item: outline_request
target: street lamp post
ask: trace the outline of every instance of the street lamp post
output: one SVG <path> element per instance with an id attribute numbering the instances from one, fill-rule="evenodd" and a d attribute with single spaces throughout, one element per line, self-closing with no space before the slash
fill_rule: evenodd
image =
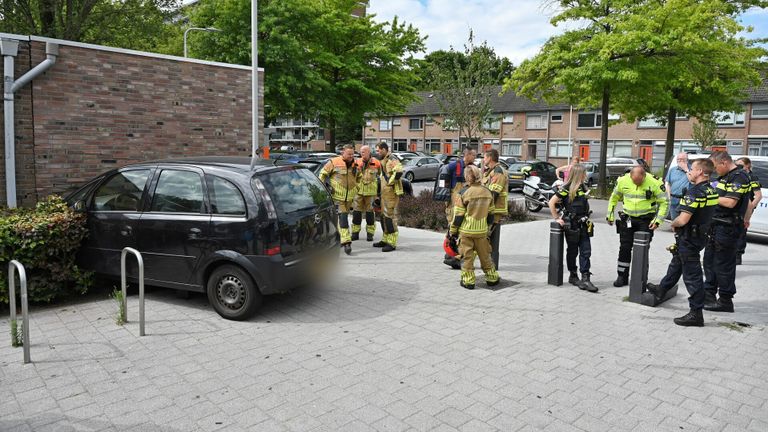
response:
<path id="1" fill-rule="evenodd" d="M 222 30 L 215 28 L 211 27 L 205 28 L 195 27 L 191 27 L 186 29 L 183 35 L 183 48 L 184 58 L 188 57 L 187 41 L 188 33 L 193 30 L 199 31 L 210 32 L 221 32 Z"/>

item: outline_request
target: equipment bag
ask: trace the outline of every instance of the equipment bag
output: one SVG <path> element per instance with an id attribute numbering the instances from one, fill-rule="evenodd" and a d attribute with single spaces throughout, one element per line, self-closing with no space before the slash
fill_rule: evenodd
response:
<path id="1" fill-rule="evenodd" d="M 451 181 L 450 182 L 451 176 L 448 170 L 449 168 L 449 164 L 441 166 L 433 188 L 433 200 L 438 201 L 447 202 L 451 200 L 451 187 L 450 189 Z M 459 162 L 457 160 L 456 167 L 456 176 L 460 178 L 461 172 L 461 167 Z"/>

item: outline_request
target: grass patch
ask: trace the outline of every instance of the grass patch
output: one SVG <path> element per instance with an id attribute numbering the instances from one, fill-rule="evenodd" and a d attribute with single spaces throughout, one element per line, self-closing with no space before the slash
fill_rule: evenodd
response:
<path id="1" fill-rule="evenodd" d="M 629 296 L 625 296 L 623 297 L 622 298 L 622 302 L 629 302 Z"/>
<path id="2" fill-rule="evenodd" d="M 118 309 L 115 317 L 115 321 L 117 325 L 122 326 L 127 322 L 126 311 L 123 294 L 121 290 L 116 289 L 112 292 L 111 296 L 117 304 Z"/>
<path id="3" fill-rule="evenodd" d="M 11 343 L 12 347 L 18 347 L 23 346 L 24 341 L 23 340 L 23 327 L 19 325 L 18 321 L 14 319 L 15 320 L 11 320 L 10 325 Z"/>
<path id="4" fill-rule="evenodd" d="M 740 333 L 743 333 L 745 328 L 750 328 L 751 326 L 752 325 L 746 323 L 740 322 L 717 322 L 718 326 L 724 327 L 729 329 L 733 331 L 736 331 Z"/>

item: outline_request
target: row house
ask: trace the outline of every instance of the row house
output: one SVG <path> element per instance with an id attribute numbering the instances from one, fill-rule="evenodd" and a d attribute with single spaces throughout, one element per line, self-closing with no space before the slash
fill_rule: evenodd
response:
<path id="1" fill-rule="evenodd" d="M 568 105 L 549 105 L 542 102 L 534 102 L 508 91 L 492 100 L 492 113 L 479 137 L 472 141 L 460 135 L 456 124 L 442 114 L 434 92 L 418 92 L 418 99 L 403 112 L 384 117 L 366 119 L 362 135 L 365 144 L 372 145 L 382 141 L 387 142 L 396 151 L 422 151 L 434 153 L 451 153 L 467 145 L 479 150 L 497 149 L 502 155 L 528 159 L 546 160 L 556 165 L 564 165 L 571 156 L 579 156 L 582 161 L 598 161 L 600 157 L 600 136 L 603 119 L 599 110 L 577 110 Z M 749 90 L 741 112 L 714 112 L 720 130 L 724 136 L 722 145 L 713 150 L 726 150 L 733 154 L 768 155 L 768 80 L 764 80 L 760 86 Z M 620 114 L 610 114 L 608 120 L 612 122 L 608 136 L 607 157 L 622 157 L 643 158 L 656 167 L 662 166 L 667 129 L 662 123 L 654 119 L 645 119 L 632 123 L 621 122 Z M 676 121 L 675 151 L 694 151 L 699 148 L 692 138 L 692 127 L 696 119 L 681 115 Z"/>

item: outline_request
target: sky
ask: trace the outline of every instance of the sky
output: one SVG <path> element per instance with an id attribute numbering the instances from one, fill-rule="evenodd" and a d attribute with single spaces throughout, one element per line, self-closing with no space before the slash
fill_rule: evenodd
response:
<path id="1" fill-rule="evenodd" d="M 487 41 L 495 50 L 498 55 L 507 57 L 516 65 L 526 58 L 533 57 L 548 38 L 565 30 L 562 26 L 554 27 L 548 22 L 554 14 L 553 9 L 544 6 L 544 0 L 369 0 L 368 13 L 377 14 L 377 21 L 389 21 L 395 16 L 417 27 L 423 35 L 427 35 L 427 53 L 439 49 L 448 49 L 452 46 L 462 51 L 471 27 L 478 42 Z M 748 36 L 752 38 L 768 38 L 768 10 L 756 10 L 747 12 L 742 18 L 743 25 L 755 26 L 755 31 Z"/>

